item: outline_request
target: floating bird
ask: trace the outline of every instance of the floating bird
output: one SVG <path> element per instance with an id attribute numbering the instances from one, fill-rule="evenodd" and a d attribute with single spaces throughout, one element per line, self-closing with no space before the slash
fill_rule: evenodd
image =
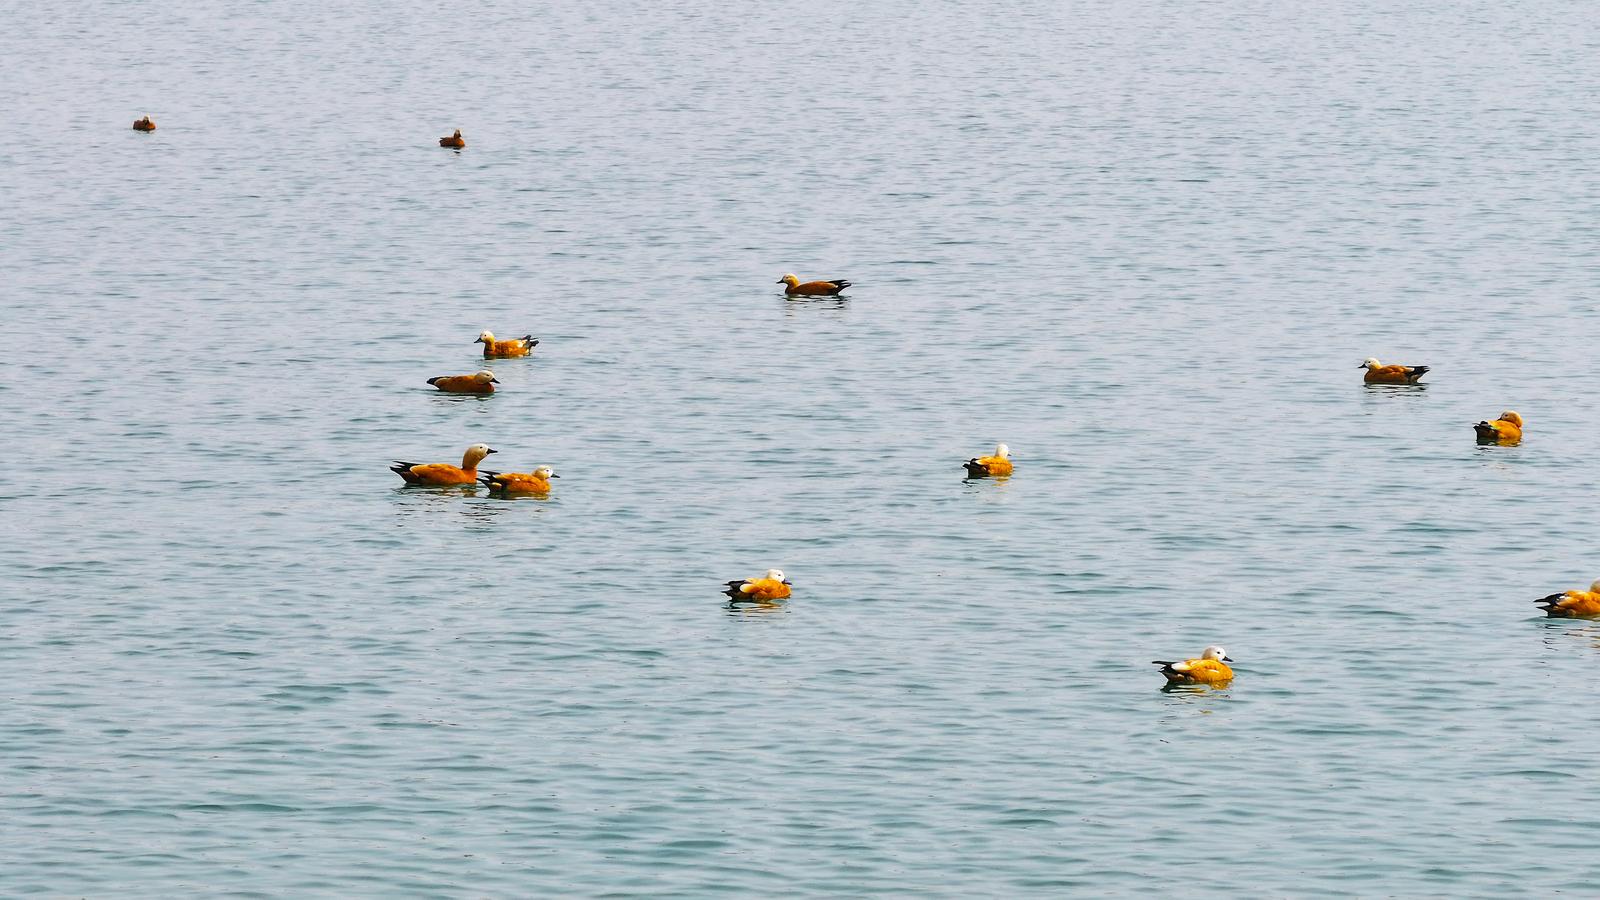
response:
<path id="1" fill-rule="evenodd" d="M 1519 443 L 1522 436 L 1523 421 L 1521 415 L 1514 411 L 1507 411 L 1502 413 L 1498 419 L 1493 421 L 1481 421 L 1474 426 L 1478 441 L 1482 443 L 1495 443 L 1503 445 L 1513 445 Z"/>
<path id="2" fill-rule="evenodd" d="M 134 122 L 132 128 L 135 130 L 147 132 L 156 130 L 156 125 L 147 114 L 146 116 Z"/>
<path id="3" fill-rule="evenodd" d="M 1200 657 L 1177 662 L 1169 661 L 1153 661 L 1155 665 L 1162 666 L 1162 673 L 1170 683 L 1193 683 L 1222 684 L 1231 680 L 1233 676 L 1232 669 L 1225 664 L 1231 661 L 1221 646 L 1209 646 L 1204 649 Z"/>
<path id="4" fill-rule="evenodd" d="M 741 600 L 767 602 L 789 598 L 791 594 L 791 584 L 780 569 L 769 569 L 762 575 L 755 578 L 729 581 L 724 593 L 736 601 Z"/>
<path id="5" fill-rule="evenodd" d="M 427 383 L 434 386 L 440 391 L 451 393 L 490 394 L 495 392 L 494 385 L 499 383 L 491 370 L 483 370 L 473 374 L 450 376 L 440 376 L 428 379 Z"/>
<path id="6" fill-rule="evenodd" d="M 1600 616 L 1600 580 L 1596 580 L 1587 591 L 1569 591 L 1551 595 L 1536 601 L 1549 617 L 1566 617 L 1575 618 Z"/>
<path id="7" fill-rule="evenodd" d="M 460 130 L 457 128 L 452 136 L 439 138 L 439 144 L 441 147 L 461 149 L 466 146 Z"/>
<path id="8" fill-rule="evenodd" d="M 795 274 L 786 274 L 776 283 L 787 285 L 786 294 L 790 296 L 832 296 L 840 294 L 843 290 L 851 286 L 851 282 L 847 280 L 820 280 L 801 283 Z"/>
<path id="9" fill-rule="evenodd" d="M 1376 358 L 1367 358 L 1359 367 L 1365 369 L 1364 382 L 1370 384 L 1413 385 L 1430 370 L 1428 366 L 1381 365 Z"/>
<path id="10" fill-rule="evenodd" d="M 502 494 L 517 493 L 545 494 L 551 490 L 549 479 L 558 477 L 549 466 L 540 466 L 530 473 L 503 473 L 487 472 L 479 478 L 480 482 L 494 490 L 499 490 Z"/>
<path id="11" fill-rule="evenodd" d="M 1003 443 L 998 443 L 993 455 L 973 458 L 964 464 L 969 478 L 977 478 L 991 476 L 1010 476 L 1013 471 L 1013 465 L 1009 458 L 1009 447 Z"/>
<path id="12" fill-rule="evenodd" d="M 467 447 L 460 467 L 442 463 L 420 464 L 398 461 L 390 468 L 410 485 L 450 486 L 461 485 L 475 485 L 477 478 L 476 465 L 488 455 L 498 451 L 480 443 Z"/>
<path id="13" fill-rule="evenodd" d="M 528 356 L 539 341 L 533 339 L 531 334 L 516 339 L 496 340 L 492 332 L 485 330 L 478 337 L 475 342 L 484 344 L 483 357 L 488 358 L 511 358 Z"/>

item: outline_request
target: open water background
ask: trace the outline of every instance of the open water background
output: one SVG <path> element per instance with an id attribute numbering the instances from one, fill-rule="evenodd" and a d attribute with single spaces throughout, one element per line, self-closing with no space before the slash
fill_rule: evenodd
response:
<path id="1" fill-rule="evenodd" d="M 287 895 L 1102 895 L 1160 890 L 1449 896 L 1599 892 L 1595 692 L 1600 626 L 1536 618 L 1531 599 L 1600 577 L 1595 511 L 1600 329 L 1600 21 L 1589 2 L 717 3 L 0 3 L 0 82 L 10 138 L 0 146 L 0 435 L 0 893 L 70 896 Z M 551 464 L 563 477 L 545 501 L 401 489 L 390 460 L 452 461 L 478 440 L 503 470 Z M 542 338 L 535 358 L 493 362 L 503 391 L 487 401 L 437 396 L 424 379 L 475 370 L 478 330 Z M 1149 660 L 1194 654 L 1211 642 L 1239 661 L 1229 690 L 1164 693 Z M 729 611 L 720 581 L 782 566 L 797 596 L 778 612 Z M 1422 390 L 1366 389 L 1355 366 L 1365 356 L 1434 367 Z M 847 300 L 788 301 L 772 282 L 784 272 L 855 280 Z M 1529 421 L 1522 447 L 1477 448 L 1469 425 L 1509 408 Z M 1009 442 L 1019 470 L 1008 482 L 962 483 L 961 460 Z M 434 146 L 460 126 L 465 152 Z"/>

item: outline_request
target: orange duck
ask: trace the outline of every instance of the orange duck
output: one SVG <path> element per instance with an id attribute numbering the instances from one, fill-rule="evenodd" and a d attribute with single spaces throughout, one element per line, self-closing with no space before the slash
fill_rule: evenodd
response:
<path id="1" fill-rule="evenodd" d="M 466 146 L 460 130 L 457 128 L 452 136 L 442 137 L 438 140 L 441 147 L 460 149 Z"/>
<path id="2" fill-rule="evenodd" d="M 1600 580 L 1596 580 L 1587 591 L 1569 591 L 1548 596 L 1536 602 L 1549 617 L 1586 618 L 1600 616 Z"/>
<path id="3" fill-rule="evenodd" d="M 475 485 L 477 480 L 476 466 L 489 454 L 498 452 L 482 443 L 467 447 L 460 467 L 443 463 L 419 464 L 398 461 L 390 469 L 402 477 L 408 485 L 445 486 Z"/>
<path id="4" fill-rule="evenodd" d="M 786 294 L 790 296 L 834 296 L 839 294 L 845 289 L 852 285 L 849 280 L 819 280 L 801 283 L 795 274 L 786 274 L 776 283 L 786 285 Z"/>
<path id="5" fill-rule="evenodd" d="M 1227 663 L 1233 661 L 1228 658 L 1224 649 L 1219 646 L 1209 646 L 1204 649 L 1200 657 L 1179 661 L 1153 661 L 1154 664 L 1162 667 L 1161 672 L 1171 684 L 1194 684 L 1198 683 L 1218 685 L 1228 683 L 1233 677 L 1233 672 Z"/>
<path id="6" fill-rule="evenodd" d="M 1482 421 L 1474 426 L 1478 441 L 1482 443 L 1493 443 L 1503 445 L 1513 445 L 1519 443 L 1522 436 L 1523 424 L 1522 418 L 1516 411 L 1505 411 L 1494 421 Z"/>
<path id="7" fill-rule="evenodd" d="M 508 358 L 525 357 L 530 355 L 532 348 L 540 342 L 532 338 L 531 334 L 515 339 L 497 340 L 491 331 L 486 330 L 480 333 L 475 342 L 484 344 L 483 357 L 488 358 Z"/>
<path id="8" fill-rule="evenodd" d="M 1010 476 L 1013 472 L 1013 464 L 1009 457 L 1009 447 L 1003 443 L 998 443 L 992 456 L 972 458 L 964 464 L 969 478 L 976 478 L 992 476 Z"/>
<path id="9" fill-rule="evenodd" d="M 504 494 L 516 493 L 547 494 L 551 490 L 550 479 L 558 477 L 549 466 L 540 466 L 530 473 L 502 473 L 486 472 L 479 480 L 485 485 Z"/>
<path id="10" fill-rule="evenodd" d="M 735 601 L 769 602 L 789 598 L 791 594 L 791 584 L 780 569 L 769 569 L 763 575 L 753 578 L 732 580 L 727 583 L 724 593 Z"/>
<path id="11" fill-rule="evenodd" d="M 1429 371 L 1429 366 L 1382 365 L 1375 357 L 1364 360 L 1360 367 L 1365 369 L 1364 382 L 1370 384 L 1415 385 L 1422 376 Z"/>
<path id="12" fill-rule="evenodd" d="M 492 371 L 484 370 L 469 375 L 441 376 L 428 379 L 427 383 L 434 386 L 441 391 L 449 393 L 490 394 L 495 392 L 494 385 L 498 383 Z"/>
<path id="13" fill-rule="evenodd" d="M 146 116 L 134 122 L 132 128 L 139 131 L 148 132 L 156 130 L 156 125 L 147 114 Z"/>

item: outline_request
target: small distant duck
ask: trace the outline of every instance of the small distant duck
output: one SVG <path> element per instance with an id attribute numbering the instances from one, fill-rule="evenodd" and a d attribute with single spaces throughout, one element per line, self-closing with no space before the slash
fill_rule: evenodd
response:
<path id="1" fill-rule="evenodd" d="M 494 385 L 499 383 L 492 371 L 483 370 L 473 374 L 450 376 L 440 376 L 428 379 L 427 383 L 434 386 L 441 391 L 449 393 L 491 394 L 495 392 Z"/>
<path id="2" fill-rule="evenodd" d="M 989 456 L 972 458 L 964 464 L 969 478 L 976 478 L 994 476 L 1010 476 L 1013 471 L 1013 464 L 1009 457 L 1009 447 L 1003 443 L 998 443 L 995 448 L 993 455 Z"/>
<path id="3" fill-rule="evenodd" d="M 786 274 L 776 283 L 786 285 L 786 294 L 790 296 L 832 296 L 840 294 L 843 290 L 851 286 L 851 282 L 847 280 L 819 280 L 801 283 L 795 274 Z"/>
<path id="4" fill-rule="evenodd" d="M 546 494 L 552 489 L 549 480 L 558 477 L 549 466 L 540 466 L 530 473 L 503 473 L 487 472 L 478 480 L 483 484 L 504 494 L 519 493 Z"/>
<path id="5" fill-rule="evenodd" d="M 420 464 L 398 461 L 390 468 L 410 485 L 448 486 L 465 485 L 475 485 L 477 480 L 476 467 L 487 455 L 498 452 L 484 444 L 478 443 L 467 448 L 460 467 L 442 463 Z"/>
<path id="6" fill-rule="evenodd" d="M 511 358 L 528 356 L 539 341 L 534 339 L 531 334 L 515 339 L 497 340 L 491 331 L 485 330 L 478 337 L 475 342 L 484 344 L 483 357 L 488 358 Z"/>
<path id="7" fill-rule="evenodd" d="M 1181 661 L 1153 661 L 1154 664 L 1162 667 L 1162 673 L 1170 683 L 1186 683 L 1222 684 L 1229 682 L 1233 677 L 1233 672 L 1227 663 L 1232 661 L 1221 646 L 1209 646 L 1204 649 L 1200 657 Z"/>
<path id="8" fill-rule="evenodd" d="M 132 126 L 133 130 L 147 132 L 156 130 L 156 125 L 147 114 L 142 118 L 135 121 Z"/>
<path id="9" fill-rule="evenodd" d="M 1376 358 L 1368 358 L 1359 366 L 1365 369 L 1364 382 L 1370 384 L 1383 384 L 1412 385 L 1417 384 L 1419 379 L 1430 370 L 1428 366 L 1382 365 Z"/>
<path id="10" fill-rule="evenodd" d="M 461 149 L 466 146 L 460 130 L 457 128 L 452 136 L 442 137 L 438 140 L 441 147 Z"/>
<path id="11" fill-rule="evenodd" d="M 762 575 L 755 578 L 733 580 L 728 582 L 724 593 L 735 601 L 741 600 L 763 602 L 785 599 L 791 597 L 791 584 L 780 569 L 769 569 Z"/>
<path id="12" fill-rule="evenodd" d="M 1478 441 L 1482 443 L 1494 443 L 1504 445 L 1513 445 L 1519 443 L 1522 436 L 1523 419 L 1516 411 L 1507 411 L 1502 413 L 1498 419 L 1493 421 L 1481 421 L 1474 426 Z"/>
<path id="13" fill-rule="evenodd" d="M 1576 590 L 1554 594 L 1536 601 L 1549 617 L 1583 618 L 1600 616 L 1600 580 L 1596 580 L 1587 591 Z"/>

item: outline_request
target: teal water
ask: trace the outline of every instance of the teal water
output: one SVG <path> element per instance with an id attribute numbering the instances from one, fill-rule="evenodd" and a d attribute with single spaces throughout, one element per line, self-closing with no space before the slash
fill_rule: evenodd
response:
<path id="1" fill-rule="evenodd" d="M 91 3 L 5 6 L 0 55 L 11 137 L 0 149 L 4 472 L 0 476 L 0 895 L 80 896 L 1025 895 L 1224 891 L 1248 895 L 1592 894 L 1600 887 L 1590 686 L 1600 665 L 1600 625 L 1538 619 L 1531 600 L 1600 578 L 1594 538 L 1600 191 L 1599 29 L 1586 3 L 1096 4 L 591 4 L 535 9 L 495 2 L 460 7 Z M 390 460 L 452 461 L 477 440 L 508 470 L 550 464 L 563 476 L 548 501 L 401 489 Z M 503 392 L 487 400 L 440 397 L 424 380 L 474 370 L 479 330 L 543 339 L 534 359 L 494 361 Z M 1239 661 L 1229 690 L 1165 693 L 1150 660 L 1193 654 L 1212 642 Z M 777 611 L 729 610 L 719 583 L 772 566 L 796 582 L 795 600 Z M 1355 367 L 1364 356 L 1434 367 L 1423 389 L 1366 389 Z M 785 272 L 855 281 L 847 300 L 788 301 L 772 282 Z M 960 462 L 1005 440 L 1019 465 L 1009 482 L 964 483 Z M 1510 408 L 1528 419 L 1522 447 L 1478 448 L 1469 426 Z M 459 155 L 434 145 L 457 126 L 469 143 Z"/>

